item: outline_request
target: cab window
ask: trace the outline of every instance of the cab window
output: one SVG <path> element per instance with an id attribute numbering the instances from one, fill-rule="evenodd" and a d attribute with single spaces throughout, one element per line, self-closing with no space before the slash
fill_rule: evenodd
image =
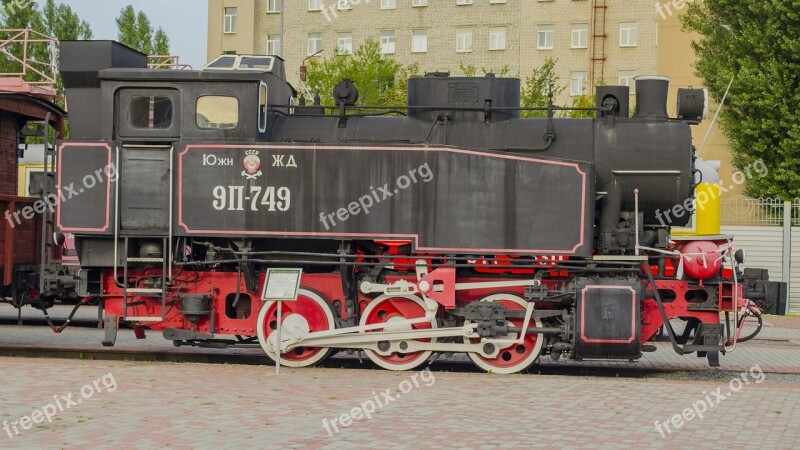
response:
<path id="1" fill-rule="evenodd" d="M 131 128 L 140 129 L 167 129 L 171 127 L 172 122 L 173 108 L 172 101 L 169 97 L 163 96 L 155 96 L 137 95 L 131 97 L 128 104 L 128 110 L 129 124 Z"/>
<path id="2" fill-rule="evenodd" d="M 196 105 L 196 124 L 201 129 L 234 129 L 238 127 L 239 119 L 239 102 L 236 97 L 228 96 L 205 96 L 198 98 Z"/>

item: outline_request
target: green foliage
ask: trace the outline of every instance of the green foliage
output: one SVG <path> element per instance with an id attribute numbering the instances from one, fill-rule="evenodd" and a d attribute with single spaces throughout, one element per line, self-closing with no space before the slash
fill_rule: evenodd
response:
<path id="1" fill-rule="evenodd" d="M 574 108 L 595 108 L 596 95 L 583 94 L 574 98 L 572 106 Z M 596 114 L 595 111 L 583 110 L 571 110 L 567 112 L 567 116 L 573 118 L 594 118 Z"/>
<path id="2" fill-rule="evenodd" d="M 141 11 L 137 13 L 131 4 L 122 9 L 116 20 L 118 31 L 118 36 L 117 40 L 121 43 L 148 55 L 170 55 L 169 38 L 160 26 L 157 30 L 154 30 L 150 21 L 146 14 Z"/>
<path id="3" fill-rule="evenodd" d="M 47 0 L 42 10 L 42 15 L 44 27 L 44 34 L 56 37 L 60 40 L 87 40 L 93 38 L 93 33 L 88 23 L 84 21 L 68 6 L 64 4 L 60 4 L 56 5 L 54 0 Z"/>
<path id="4" fill-rule="evenodd" d="M 418 65 L 412 65 L 405 68 L 393 59 L 380 54 L 380 46 L 375 39 L 367 39 L 351 55 L 338 52 L 329 58 L 308 60 L 307 85 L 312 91 L 318 91 L 324 105 L 335 105 L 332 94 L 334 86 L 343 79 L 348 78 L 353 81 L 359 92 L 358 105 L 390 106 L 396 104 L 405 104 L 407 85 L 406 77 L 419 71 Z"/>
<path id="5" fill-rule="evenodd" d="M 595 108 L 596 104 L 596 87 L 599 86 L 605 85 L 605 80 L 599 80 L 591 90 L 591 93 L 581 95 L 574 98 L 572 106 L 574 108 Z M 596 114 L 596 110 L 572 110 L 567 112 L 567 116 L 573 118 L 595 118 Z"/>
<path id="6" fill-rule="evenodd" d="M 734 165 L 741 170 L 760 159 L 766 164 L 769 172 L 767 176 L 749 178 L 746 188 L 748 194 L 755 197 L 778 197 L 786 200 L 800 197 L 800 113 L 797 106 L 800 102 L 800 11 L 793 0 L 706 0 L 691 4 L 687 13 L 682 19 L 684 31 L 699 32 L 700 38 L 691 44 L 698 57 L 695 67 L 697 75 L 701 78 L 715 100 L 720 101 L 731 78 L 735 79 L 720 116 L 722 130 L 729 139 Z"/>
<path id="7" fill-rule="evenodd" d="M 153 41 L 154 53 L 157 55 L 170 55 L 170 42 L 169 38 L 165 32 L 160 28 L 155 32 Z"/>
<path id="8" fill-rule="evenodd" d="M 45 35 L 55 37 L 61 40 L 71 40 L 92 39 L 92 32 L 88 23 L 80 19 L 68 5 L 56 4 L 54 0 L 47 0 L 41 10 L 36 2 L 16 2 L 4 1 L 0 10 L 0 27 L 7 29 L 32 29 Z M 37 61 L 49 61 L 51 57 L 50 49 L 46 44 L 31 44 L 28 49 L 29 55 Z M 0 70 L 4 73 L 14 73 L 22 71 L 21 64 L 4 56 L 0 56 Z M 23 45 L 15 44 L 5 47 L 21 60 L 23 53 Z M 42 77 L 30 72 L 26 77 L 26 81 L 40 81 Z M 6 39 L 12 37 L 11 34 L 5 33 L 1 38 Z"/>
<path id="9" fill-rule="evenodd" d="M 489 68 L 481 67 L 481 71 L 484 76 L 489 73 L 491 73 L 498 77 L 507 77 L 510 73 L 510 68 L 506 65 L 497 70 L 493 68 Z M 460 69 L 464 76 L 469 77 L 473 77 L 477 76 L 478 71 L 475 65 L 470 64 L 466 65 L 462 62 L 460 62 Z"/>
<path id="10" fill-rule="evenodd" d="M 550 87 L 552 84 L 552 94 L 555 99 L 564 91 L 565 86 L 559 85 L 559 78 L 555 73 L 555 65 L 557 60 L 547 57 L 542 66 L 534 69 L 533 72 L 522 81 L 521 96 L 521 107 L 544 107 L 548 106 L 549 97 L 548 96 Z M 534 117 L 547 117 L 547 111 L 522 111 L 521 116 L 529 118 Z"/>

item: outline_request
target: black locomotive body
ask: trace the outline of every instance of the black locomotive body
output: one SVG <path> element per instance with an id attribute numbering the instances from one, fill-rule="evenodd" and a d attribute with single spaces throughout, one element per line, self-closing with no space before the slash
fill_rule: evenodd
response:
<path id="1" fill-rule="evenodd" d="M 81 193 L 58 207 L 57 223 L 63 232 L 73 233 L 88 295 L 104 296 L 109 345 L 119 320 L 162 332 L 176 343 L 218 342 L 257 341 L 274 358 L 275 303 L 260 298 L 266 268 L 301 267 L 304 271 L 299 299 L 289 310 L 281 351 L 289 365 L 302 366 L 319 362 L 334 348 L 363 350 L 380 366 L 392 369 L 416 368 L 433 352 L 465 351 L 478 366 L 501 373 L 522 370 L 542 354 L 577 358 L 638 358 L 659 327 L 669 318 L 659 294 L 664 288 L 677 293 L 668 315 L 688 320 L 684 351 L 718 352 L 725 349 L 718 311 L 736 307 L 741 286 L 724 278 L 721 265 L 704 280 L 665 274 L 681 257 L 657 213 L 685 203 L 693 194 L 693 151 L 689 121 L 667 118 L 667 80 L 655 77 L 637 80 L 637 111 L 628 118 L 628 87 L 598 87 L 596 119 L 562 119 L 560 107 L 543 108 L 548 118 L 521 118 L 518 78 L 456 78 L 436 74 L 409 80 L 408 104 L 396 114 L 365 114 L 353 104 L 358 93 L 348 81 L 336 87 L 336 108 L 293 103 L 297 93 L 285 80 L 283 62 L 277 57 L 223 57 L 202 72 L 143 69 L 141 55 L 111 42 L 63 43 L 62 69 L 72 114 L 72 140 L 60 144 L 58 186 L 82 186 Z M 709 244 L 701 251 L 718 254 L 725 237 L 696 239 Z M 87 175 L 98 173 L 110 175 L 92 187 L 84 186 Z M 702 290 L 705 299 L 694 303 L 683 293 Z M 685 225 L 688 215 L 668 225 Z"/>

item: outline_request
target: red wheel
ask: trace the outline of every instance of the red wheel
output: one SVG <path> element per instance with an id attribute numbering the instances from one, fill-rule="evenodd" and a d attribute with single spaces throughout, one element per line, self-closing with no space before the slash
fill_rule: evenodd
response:
<path id="1" fill-rule="evenodd" d="M 408 319 L 424 318 L 426 314 L 425 302 L 419 297 L 412 295 L 398 295 L 392 296 L 386 295 L 377 298 L 368 304 L 361 316 L 360 325 L 362 326 L 386 323 L 385 328 L 366 332 L 385 331 L 401 331 L 415 329 L 428 329 L 437 328 L 436 319 L 411 325 L 402 322 Z M 369 349 L 364 349 L 367 355 L 376 365 L 389 370 L 411 370 L 425 363 L 432 353 L 431 351 L 420 351 L 408 353 L 395 352 L 385 356 Z M 416 340 L 420 342 L 432 342 L 430 338 Z M 403 347 L 403 341 L 398 344 Z"/>
<path id="2" fill-rule="evenodd" d="M 513 344 L 501 349 L 495 358 L 489 359 L 477 353 L 468 353 L 468 357 L 479 367 L 489 372 L 503 374 L 509 374 L 521 371 L 529 367 L 539 356 L 544 339 L 541 334 L 527 334 L 521 344 Z M 499 302 L 508 310 L 525 310 L 528 303 L 517 295 L 505 293 L 493 294 L 483 298 L 479 301 L 492 301 Z M 522 327 L 524 318 L 508 318 L 507 322 L 509 326 Z M 531 320 L 529 326 L 543 327 L 539 318 Z M 502 339 L 517 339 L 517 333 L 509 333 L 508 335 L 498 337 Z M 480 338 L 470 339 L 470 343 L 480 343 Z"/>
<path id="3" fill-rule="evenodd" d="M 282 325 L 281 334 L 281 340 L 294 336 L 302 338 L 312 332 L 327 331 L 335 328 L 335 320 L 330 306 L 320 295 L 305 289 L 300 289 L 297 301 L 283 302 L 281 321 Z M 275 356 L 277 321 L 277 302 L 267 302 L 260 309 L 257 324 L 257 330 L 260 344 L 269 358 L 276 360 Z M 290 367 L 306 367 L 317 363 L 323 360 L 329 355 L 331 350 L 327 348 L 311 347 L 298 347 L 281 354 L 281 364 Z"/>

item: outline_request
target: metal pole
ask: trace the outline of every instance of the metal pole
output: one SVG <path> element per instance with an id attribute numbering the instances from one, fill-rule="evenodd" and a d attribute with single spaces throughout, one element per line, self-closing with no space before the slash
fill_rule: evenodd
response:
<path id="1" fill-rule="evenodd" d="M 276 358 L 276 375 L 280 375 L 281 347 L 282 310 L 282 301 L 278 301 L 277 310 L 277 327 L 276 334 L 277 332 L 276 347 L 276 352 L 275 350 Z"/>
<path id="2" fill-rule="evenodd" d="M 635 203 L 635 255 L 639 257 L 639 246 L 640 248 L 639 239 L 639 189 L 634 189 Z"/>
<path id="3" fill-rule="evenodd" d="M 729 83 L 718 108 L 710 124 L 700 148 L 697 153 L 698 157 L 701 155 L 704 148 L 707 142 L 714 127 L 716 121 L 725 103 L 728 94 L 736 76 L 735 74 L 731 79 Z"/>
<path id="4" fill-rule="evenodd" d="M 280 24 L 280 36 L 281 36 L 279 56 L 284 59 L 284 44 L 285 40 L 284 33 L 284 22 L 285 4 L 284 0 L 279 0 L 281 1 Z"/>
<path id="5" fill-rule="evenodd" d="M 785 309 L 785 313 L 788 314 L 791 300 L 791 236 L 792 232 L 791 227 L 792 205 L 791 201 L 784 201 L 783 222 L 783 229 L 782 272 L 782 282 L 785 282 L 787 286 L 787 299 Z"/>

